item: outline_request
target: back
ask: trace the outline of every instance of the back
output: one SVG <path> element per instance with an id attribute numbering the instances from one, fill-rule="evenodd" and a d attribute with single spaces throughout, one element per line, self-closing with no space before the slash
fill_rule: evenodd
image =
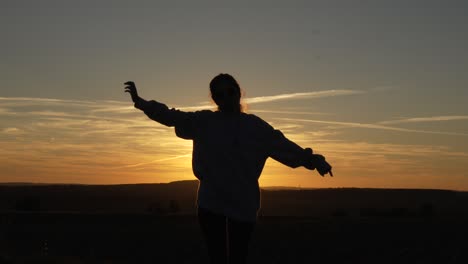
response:
<path id="1" fill-rule="evenodd" d="M 268 124 L 256 116 L 243 113 L 239 115 L 229 115 L 219 112 L 205 112 L 201 117 L 197 118 L 197 123 L 193 130 L 194 151 L 193 156 L 194 161 L 202 162 L 204 166 L 210 167 L 210 171 L 216 170 L 225 171 L 240 171 L 247 172 L 252 178 L 252 180 L 257 180 L 265 161 L 268 157 L 269 147 L 270 129 Z M 196 173 L 196 176 L 204 177 Z"/>
<path id="2" fill-rule="evenodd" d="M 199 206 L 216 211 L 241 220 L 254 220 L 260 204 L 258 181 L 266 160 L 269 155 L 269 141 L 271 129 L 263 120 L 255 116 L 247 114 L 231 115 L 220 112 L 205 112 L 191 121 L 197 123 L 193 128 L 193 140 L 194 144 L 192 162 L 194 175 L 200 180 L 199 195 Z"/>
<path id="3" fill-rule="evenodd" d="M 260 206 L 260 197 L 258 183 L 258 179 L 263 169 L 266 159 L 270 157 L 290 167 L 298 167 L 304 165 L 304 158 L 309 157 L 307 152 L 299 146 L 286 138 L 283 134 L 255 115 L 242 113 L 238 114 L 211 111 L 185 112 L 174 109 L 170 109 L 164 104 L 154 101 L 139 100 L 134 104 L 137 108 L 143 110 L 148 117 L 164 125 L 174 127 L 177 137 L 193 140 L 192 168 L 195 175 L 200 181 L 198 200 L 199 206 L 235 219 L 246 221 L 255 221 L 256 213 Z"/>

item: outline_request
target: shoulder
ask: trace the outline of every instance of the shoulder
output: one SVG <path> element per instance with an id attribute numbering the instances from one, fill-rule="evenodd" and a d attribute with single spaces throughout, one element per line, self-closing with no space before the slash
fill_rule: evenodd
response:
<path id="1" fill-rule="evenodd" d="M 262 123 L 266 123 L 267 122 L 263 120 L 263 119 L 258 116 L 254 114 L 244 113 L 242 113 L 242 116 L 246 119 L 250 121 Z"/>
<path id="2" fill-rule="evenodd" d="M 191 116 L 197 118 L 207 118 L 211 116 L 213 116 L 214 112 L 210 110 L 201 110 L 199 111 L 189 112 L 185 112 L 187 113 Z"/>
<path id="3" fill-rule="evenodd" d="M 243 113 L 243 116 L 244 118 L 250 126 L 251 125 L 267 129 L 271 129 L 272 127 L 270 124 L 261 118 L 256 115 L 252 114 Z"/>
<path id="4" fill-rule="evenodd" d="M 193 112 L 196 117 L 199 118 L 205 119 L 208 118 L 212 118 L 214 117 L 216 112 L 209 110 L 201 110 L 199 111 Z"/>

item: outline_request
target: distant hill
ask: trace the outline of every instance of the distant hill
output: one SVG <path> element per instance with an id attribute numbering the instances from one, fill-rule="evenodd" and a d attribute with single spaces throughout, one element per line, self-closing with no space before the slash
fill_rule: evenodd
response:
<path id="1" fill-rule="evenodd" d="M 171 210 L 186 213 L 194 213 L 196 194 L 198 186 L 198 181 L 180 181 L 176 182 L 155 184 L 130 184 L 108 185 L 64 184 L 0 184 L 0 210 L 4 211 L 9 210 L 25 210 L 64 212 L 123 212 L 140 213 L 156 211 L 167 211 L 170 206 L 180 208 L 177 210 Z"/>
<path id="2" fill-rule="evenodd" d="M 0 184 L 0 212 L 21 211 L 87 213 L 136 213 L 167 214 L 195 214 L 198 181 L 180 181 L 168 183 L 152 184 L 87 185 L 79 184 L 52 184 L 12 183 Z M 444 190 L 404 189 L 372 189 L 350 188 L 318 189 L 309 189 L 270 187 L 262 190 L 262 204 L 261 215 L 294 216 L 321 216 L 325 215 L 346 216 L 374 216 L 397 215 L 406 216 L 431 213 L 449 215 L 468 214 L 468 193 Z"/>

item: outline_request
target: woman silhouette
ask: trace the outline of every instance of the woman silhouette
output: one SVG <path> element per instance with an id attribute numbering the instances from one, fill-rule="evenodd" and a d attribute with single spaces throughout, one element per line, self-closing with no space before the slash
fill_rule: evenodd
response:
<path id="1" fill-rule="evenodd" d="M 174 127 L 176 135 L 181 138 L 193 140 L 192 167 L 194 175 L 199 179 L 198 200 L 198 216 L 201 228 L 206 242 L 211 263 L 245 263 L 248 251 L 248 245 L 256 220 L 258 210 L 260 206 L 260 194 L 258 180 L 268 156 L 292 168 L 303 166 L 311 170 L 317 169 L 322 176 L 328 173 L 332 176 L 331 167 L 325 160 L 324 156 L 313 154 L 310 148 L 304 149 L 286 138 L 283 134 L 255 115 L 243 113 L 241 103 L 241 90 L 236 80 L 230 74 L 218 74 L 210 83 L 211 96 L 218 107 L 218 111 L 209 111 L 185 112 L 174 109 L 170 109 L 164 104 L 154 101 L 147 101 L 138 96 L 136 85 L 132 82 L 126 82 L 125 92 L 129 92 L 136 108 L 142 110 L 149 118 L 167 126 Z"/>

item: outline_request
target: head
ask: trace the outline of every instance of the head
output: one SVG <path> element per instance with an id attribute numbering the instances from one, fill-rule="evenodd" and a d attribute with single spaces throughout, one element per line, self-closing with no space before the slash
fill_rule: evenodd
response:
<path id="1" fill-rule="evenodd" d="M 239 85 L 235 79 L 229 74 L 221 73 L 212 79 L 210 83 L 210 88 L 211 96 L 213 100 L 218 106 L 218 110 L 222 112 L 233 113 L 238 113 L 242 112 L 242 107 L 240 103 L 241 94 L 241 90 Z"/>

